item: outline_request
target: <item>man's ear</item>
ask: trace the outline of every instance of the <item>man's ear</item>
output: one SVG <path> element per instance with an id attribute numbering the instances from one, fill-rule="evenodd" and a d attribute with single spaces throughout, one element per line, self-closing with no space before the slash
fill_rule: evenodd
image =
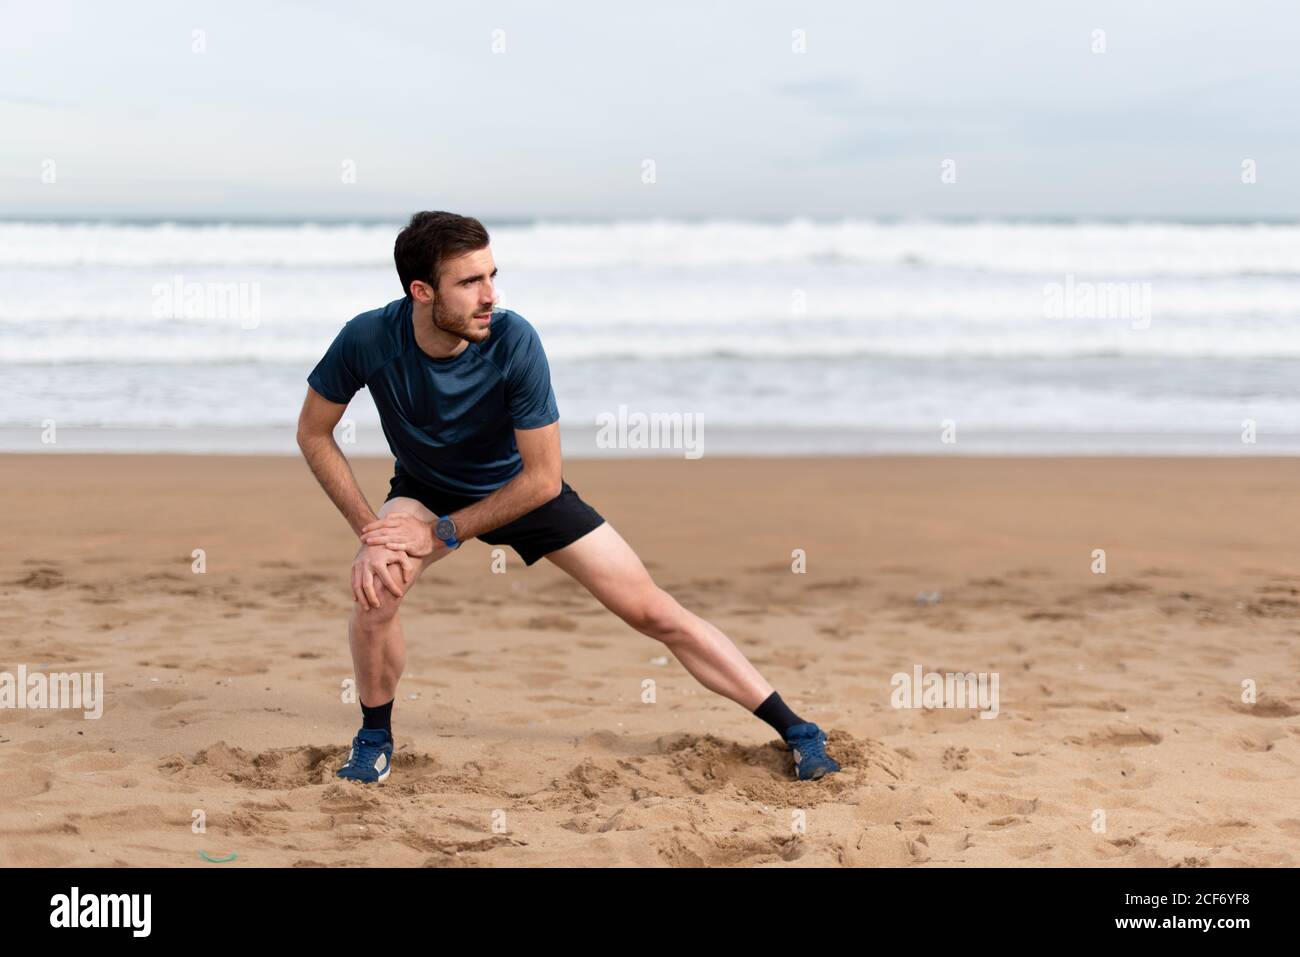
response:
<path id="1" fill-rule="evenodd" d="M 411 294 L 413 299 L 420 300 L 415 294 L 414 290 L 417 284 L 423 287 L 427 292 L 430 303 L 436 302 L 436 292 L 430 284 L 423 281 L 417 280 L 412 282 L 411 287 Z"/>

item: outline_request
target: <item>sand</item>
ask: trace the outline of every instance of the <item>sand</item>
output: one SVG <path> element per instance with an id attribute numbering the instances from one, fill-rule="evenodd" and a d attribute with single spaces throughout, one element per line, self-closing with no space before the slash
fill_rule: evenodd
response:
<path id="1" fill-rule="evenodd" d="M 655 642 L 630 630 L 548 562 L 492 574 L 490 548 L 476 541 L 428 572 L 403 606 L 409 659 L 395 709 L 396 758 L 392 779 L 375 788 L 335 780 L 360 714 L 340 691 L 351 670 L 345 631 L 354 540 L 299 460 L 276 457 L 0 455 L 6 549 L 0 559 L 0 670 L 103 672 L 106 698 L 98 721 L 71 710 L 0 710 L 0 862 L 5 865 L 324 866 L 662 865 L 823 866 L 1294 866 L 1300 863 L 1300 575 L 1295 459 L 727 459 L 567 462 L 564 475 L 638 550 L 659 583 L 730 635 L 798 712 L 825 727 L 844 771 L 818 782 L 795 782 L 776 734 L 740 707 L 703 689 Z M 990 721 L 971 708 L 893 708 L 891 675 L 924 671 L 998 673 L 1000 714 Z M 385 492 L 390 463 L 372 458 L 356 465 L 374 505 Z M 1105 549 L 1106 574 L 1094 574 L 1094 549 Z M 794 549 L 806 555 L 806 572 L 791 571 Z M 655 702 L 642 702 L 644 680 L 655 681 Z M 192 571 L 194 549 L 204 550 L 205 572 Z M 1256 701 L 1242 701 L 1243 681 L 1254 681 Z"/>

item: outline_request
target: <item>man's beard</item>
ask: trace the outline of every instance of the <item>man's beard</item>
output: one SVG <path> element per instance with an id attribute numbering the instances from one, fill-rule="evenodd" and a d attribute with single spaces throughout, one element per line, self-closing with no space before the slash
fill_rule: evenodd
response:
<path id="1" fill-rule="evenodd" d="M 478 321 L 474 316 L 462 317 L 443 313 L 435 302 L 432 315 L 432 322 L 437 329 L 456 336 L 469 342 L 481 342 L 489 338 L 491 331 L 491 325 L 485 328 L 478 325 Z"/>

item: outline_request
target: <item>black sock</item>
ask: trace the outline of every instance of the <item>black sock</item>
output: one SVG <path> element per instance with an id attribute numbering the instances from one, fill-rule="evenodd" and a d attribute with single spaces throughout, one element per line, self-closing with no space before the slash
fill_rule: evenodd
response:
<path id="1" fill-rule="evenodd" d="M 784 740 L 789 728 L 806 722 L 799 717 L 787 706 L 778 693 L 774 691 L 753 713 L 759 718 L 773 727 Z"/>
<path id="2" fill-rule="evenodd" d="M 381 729 L 387 731 L 391 737 L 391 715 L 394 699 L 383 705 L 371 707 L 361 702 L 361 707 L 363 714 L 363 729 Z"/>

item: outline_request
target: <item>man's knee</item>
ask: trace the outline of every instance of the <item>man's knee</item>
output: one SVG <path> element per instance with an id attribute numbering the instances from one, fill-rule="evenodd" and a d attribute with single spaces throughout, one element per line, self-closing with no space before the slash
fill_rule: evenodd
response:
<path id="1" fill-rule="evenodd" d="M 379 629 L 391 622 L 398 614 L 402 598 L 395 595 L 379 582 L 375 583 L 375 592 L 379 602 L 378 607 L 364 606 L 354 601 L 353 606 L 353 621 L 356 628 L 363 634 Z"/>
<path id="2" fill-rule="evenodd" d="M 623 617 L 626 623 L 641 633 L 669 644 L 686 636 L 681 626 L 685 612 L 672 596 L 652 584 L 629 605 Z"/>

